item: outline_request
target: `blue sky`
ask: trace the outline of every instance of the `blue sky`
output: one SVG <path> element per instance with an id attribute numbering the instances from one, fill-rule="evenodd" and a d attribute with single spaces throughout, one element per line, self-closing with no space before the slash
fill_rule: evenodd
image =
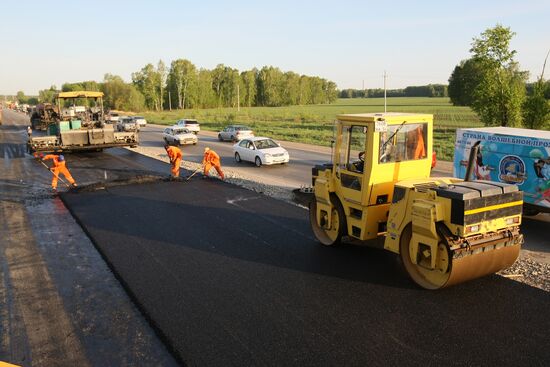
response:
<path id="1" fill-rule="evenodd" d="M 388 89 L 432 83 L 446 83 L 454 67 L 462 60 L 470 57 L 469 50 L 472 38 L 498 23 L 511 28 L 516 33 L 511 46 L 522 69 L 531 72 L 531 80 L 541 73 L 544 58 L 550 47 L 550 1 L 515 0 L 446 2 L 442 1 L 308 1 L 169 1 L 115 1 L 58 1 L 10 1 L 0 6 L 0 94 L 13 94 L 20 89 L 30 95 L 53 84 L 86 80 L 102 80 L 105 73 L 117 74 L 130 82 L 131 74 L 150 62 L 156 64 L 160 58 L 168 65 L 176 58 L 187 58 L 198 67 L 213 68 L 220 63 L 242 70 L 269 65 L 303 74 L 320 76 L 335 81 L 339 88 L 362 88 L 363 80 L 366 88 L 382 88 L 384 69 L 388 74 Z"/>

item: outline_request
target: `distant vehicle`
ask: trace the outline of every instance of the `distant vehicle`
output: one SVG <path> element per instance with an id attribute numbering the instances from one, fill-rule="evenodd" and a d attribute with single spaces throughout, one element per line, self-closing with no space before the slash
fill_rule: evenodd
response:
<path id="1" fill-rule="evenodd" d="M 146 119 L 142 116 L 133 116 L 133 119 L 137 122 L 139 126 L 146 126 L 147 124 L 147 123 Z"/>
<path id="2" fill-rule="evenodd" d="M 119 118 L 119 114 L 117 113 L 111 113 L 107 115 L 105 120 L 109 123 L 116 124 L 118 122 Z"/>
<path id="3" fill-rule="evenodd" d="M 174 126 L 185 128 L 186 128 L 190 131 L 196 134 L 201 131 L 200 130 L 200 126 L 197 120 L 193 119 L 179 119 Z"/>
<path id="4" fill-rule="evenodd" d="M 284 164 L 289 162 L 289 153 L 272 139 L 264 137 L 253 137 L 255 138 L 244 139 L 240 141 L 233 146 L 234 157 L 236 162 L 246 161 L 253 162 L 258 168 L 262 165 Z"/>
<path id="5" fill-rule="evenodd" d="M 248 126 L 242 125 L 230 125 L 219 132 L 218 137 L 219 141 L 224 141 L 228 140 L 231 141 L 236 142 L 245 138 L 253 138 L 254 136 L 253 132 Z"/>
<path id="6" fill-rule="evenodd" d="M 129 117 L 124 117 L 119 119 L 117 123 L 117 131 L 139 131 L 139 126 L 133 118 Z"/>
<path id="7" fill-rule="evenodd" d="M 198 141 L 198 137 L 187 129 L 188 128 L 173 127 L 166 127 L 163 132 L 163 138 L 166 144 L 180 145 L 184 145 L 191 144 L 196 145 Z"/>

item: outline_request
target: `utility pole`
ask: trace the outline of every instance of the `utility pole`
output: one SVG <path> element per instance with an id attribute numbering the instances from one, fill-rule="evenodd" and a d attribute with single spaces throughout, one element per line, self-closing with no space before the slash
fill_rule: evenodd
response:
<path id="1" fill-rule="evenodd" d="M 237 103 L 238 111 L 240 111 L 240 87 L 238 83 L 237 85 Z"/>
<path id="2" fill-rule="evenodd" d="M 387 111 L 386 90 L 386 86 L 387 74 L 385 70 L 384 73 L 384 77 L 383 75 L 384 81 L 384 113 L 388 112 Z"/>
<path id="3" fill-rule="evenodd" d="M 169 89 L 168 93 L 169 101 L 169 108 L 170 112 L 172 110 L 171 103 L 171 92 Z"/>

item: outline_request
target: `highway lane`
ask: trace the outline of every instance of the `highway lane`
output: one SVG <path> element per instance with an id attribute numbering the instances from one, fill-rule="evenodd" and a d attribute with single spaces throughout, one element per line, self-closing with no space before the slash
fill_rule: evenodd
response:
<path id="1" fill-rule="evenodd" d="M 330 148 L 287 142 L 281 142 L 282 146 L 289 151 L 291 160 L 289 164 L 257 167 L 252 163 L 247 162 L 237 163 L 234 158 L 232 147 L 233 142 L 220 142 L 215 132 L 203 131 L 198 134 L 199 142 L 196 146 L 190 145 L 181 147 L 185 160 L 197 163 L 202 161 L 204 147 L 208 146 L 217 152 L 221 156 L 222 166 L 242 175 L 255 178 L 263 182 L 290 187 L 298 187 L 311 183 L 311 167 L 317 164 L 325 163 L 330 161 Z M 157 153 L 161 153 L 163 145 L 162 134 L 163 126 L 149 125 L 140 130 L 140 146 L 154 148 Z"/>
<path id="2" fill-rule="evenodd" d="M 238 163 L 233 158 L 232 142 L 220 142 L 217 138 L 217 133 L 210 131 L 201 131 L 198 135 L 200 140 L 196 146 L 190 145 L 182 147 L 184 159 L 199 164 L 202 160 L 203 149 L 207 146 L 215 150 L 221 156 L 222 166 L 246 177 L 252 177 L 256 180 L 264 183 L 293 188 L 311 184 L 311 169 L 314 165 L 326 163 L 331 161 L 331 147 L 317 146 L 292 142 L 280 141 L 281 145 L 288 150 L 291 160 L 289 164 L 257 167 L 248 162 Z M 163 154 L 163 147 L 162 132 L 165 126 L 150 124 L 140 130 L 140 145 L 147 148 L 153 154 Z M 450 162 L 439 162 L 432 174 L 436 176 L 447 176 L 452 174 Z"/>

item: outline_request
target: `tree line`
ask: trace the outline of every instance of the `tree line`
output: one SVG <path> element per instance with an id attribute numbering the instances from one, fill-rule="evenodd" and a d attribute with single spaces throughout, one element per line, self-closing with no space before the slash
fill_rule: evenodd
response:
<path id="1" fill-rule="evenodd" d="M 104 101 L 106 108 L 131 111 L 150 110 L 160 111 L 173 108 L 177 109 L 231 107 L 243 106 L 250 107 L 261 106 L 274 107 L 292 105 L 325 104 L 334 102 L 338 97 L 337 87 L 335 83 L 320 77 L 301 75 L 290 71 L 284 72 L 274 66 L 265 66 L 260 69 L 253 69 L 241 72 L 236 69 L 221 64 L 212 70 L 197 67 L 187 59 L 178 59 L 171 62 L 168 68 L 162 60 L 155 65 L 148 64 L 138 71 L 132 73 L 132 82 L 127 83 L 119 76 L 106 73 L 103 82 L 89 81 L 62 84 L 61 91 L 73 91 L 78 90 L 101 91 L 105 94 Z M 58 90 L 53 86 L 48 89 L 40 90 L 38 98 L 39 102 L 51 102 Z"/>
<path id="2" fill-rule="evenodd" d="M 448 97 L 448 89 L 447 85 L 439 84 L 429 84 L 424 86 L 410 86 L 400 89 L 390 89 L 386 90 L 386 97 Z M 339 98 L 379 98 L 384 97 L 384 89 L 378 88 L 376 89 L 344 89 L 339 92 Z"/>
<path id="3" fill-rule="evenodd" d="M 473 39 L 470 50 L 471 58 L 461 61 L 454 69 L 449 79 L 448 93 L 451 101 L 454 105 L 469 106 L 479 115 L 482 122 L 488 126 L 500 126 L 523 127 L 535 129 L 550 129 L 550 83 L 544 80 L 544 74 L 548 53 L 543 64 L 542 72 L 535 83 L 527 83 L 528 72 L 520 70 L 519 64 L 514 59 L 516 51 L 510 49 L 510 42 L 515 33 L 509 28 L 498 25 L 485 31 L 478 37 Z"/>

